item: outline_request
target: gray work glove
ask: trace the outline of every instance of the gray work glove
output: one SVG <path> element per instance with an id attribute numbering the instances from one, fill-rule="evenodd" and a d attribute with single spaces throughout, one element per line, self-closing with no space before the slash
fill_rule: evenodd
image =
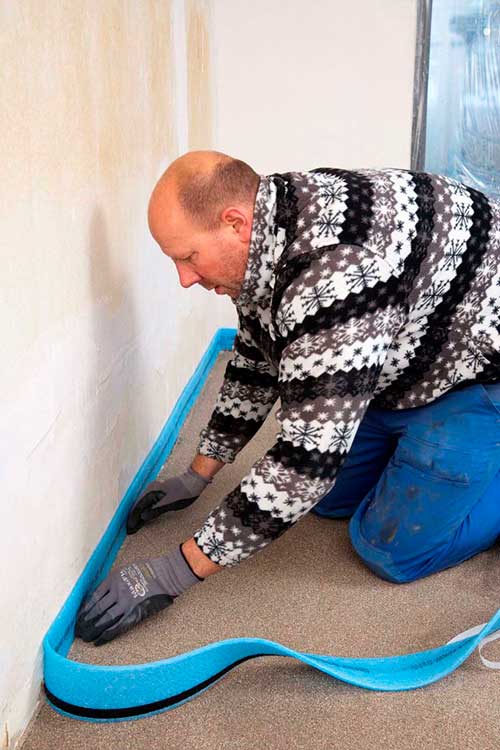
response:
<path id="1" fill-rule="evenodd" d="M 195 584 L 205 580 L 193 572 L 179 545 L 175 551 L 167 556 L 130 563 L 120 569 L 111 572 L 89 597 L 82 603 L 77 614 L 75 629 L 75 635 L 88 642 L 95 640 L 94 645 L 99 646 L 112 640 L 151 615 L 172 604 L 175 598 Z"/>
<path id="2" fill-rule="evenodd" d="M 147 521 L 151 520 L 168 511 L 182 509 L 190 505 L 196 500 L 207 485 L 212 482 L 212 479 L 206 479 L 190 468 L 184 474 L 161 481 L 155 481 L 148 484 L 140 497 L 136 502 L 129 513 L 126 526 L 128 534 L 136 533 Z"/>

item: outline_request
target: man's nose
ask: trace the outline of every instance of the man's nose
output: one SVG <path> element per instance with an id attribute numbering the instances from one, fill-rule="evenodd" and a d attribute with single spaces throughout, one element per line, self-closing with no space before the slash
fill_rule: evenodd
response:
<path id="1" fill-rule="evenodd" d="M 191 270 L 185 269 L 181 269 L 177 268 L 179 277 L 180 283 L 183 288 L 188 288 L 199 281 L 200 281 L 201 277 L 195 272 Z"/>

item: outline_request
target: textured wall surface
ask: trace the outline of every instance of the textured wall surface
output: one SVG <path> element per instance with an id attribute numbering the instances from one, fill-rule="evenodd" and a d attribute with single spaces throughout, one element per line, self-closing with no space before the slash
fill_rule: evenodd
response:
<path id="1" fill-rule="evenodd" d="M 184 13 L 184 3 L 165 0 L 89 0 L 49 2 L 0 0 L 1 50 L 0 83 L 1 232 L 2 282 L 0 325 L 3 357 L 0 372 L 2 440 L 0 524 L 3 604 L 0 621 L 0 746 L 12 746 L 34 710 L 42 675 L 42 639 L 102 535 L 130 483 L 153 444 L 218 327 L 235 323 L 232 303 L 200 288 L 182 289 L 173 263 L 161 253 L 147 227 L 147 204 L 153 185 L 171 160 L 187 147 L 187 131 L 210 148 L 212 135 L 210 91 L 205 91 L 206 69 L 209 50 L 204 5 Z M 189 62 L 182 38 L 186 18 L 190 18 Z M 204 92 L 203 106 L 191 107 L 196 91 Z M 182 74 L 189 65 L 189 94 Z"/>
<path id="2" fill-rule="evenodd" d="M 281 1 L 253 0 L 250 12 L 247 0 L 213 0 L 213 31 L 215 97 L 217 104 L 216 147 L 250 162 L 259 172 L 271 173 L 331 166 L 346 168 L 367 167 L 409 167 L 410 163 L 417 0 L 350 0 L 320 0 L 307 4 L 299 0 L 288 0 L 285 13 Z"/>
<path id="3" fill-rule="evenodd" d="M 189 137 L 189 150 L 213 148 L 212 106 L 212 93 L 213 89 L 211 52 L 209 43 L 210 25 L 210 5 L 208 0 L 186 0 L 187 58 Z"/>

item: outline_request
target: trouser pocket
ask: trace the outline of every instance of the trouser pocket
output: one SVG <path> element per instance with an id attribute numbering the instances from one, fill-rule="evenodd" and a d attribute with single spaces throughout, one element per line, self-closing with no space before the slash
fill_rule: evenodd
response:
<path id="1" fill-rule="evenodd" d="M 444 447 L 421 440 L 405 433 L 400 439 L 393 456 L 374 490 L 371 501 L 366 507 L 360 526 L 361 533 L 370 544 L 386 549 L 390 548 L 405 556 L 414 550 L 420 552 L 431 549 L 449 537 L 462 523 L 498 470 L 498 457 L 494 463 L 479 450 Z"/>

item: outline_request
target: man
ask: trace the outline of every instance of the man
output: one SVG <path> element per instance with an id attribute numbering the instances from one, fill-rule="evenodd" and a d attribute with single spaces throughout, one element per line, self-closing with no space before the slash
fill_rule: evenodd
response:
<path id="1" fill-rule="evenodd" d="M 131 510 L 127 524 L 129 534 L 160 514 L 191 505 L 222 466 L 231 462 L 258 429 L 279 397 L 279 439 L 196 531 L 170 555 L 131 564 L 110 574 L 80 609 L 75 633 L 99 646 L 170 603 L 187 588 L 261 550 L 310 511 L 327 518 L 350 517 L 349 532 L 354 548 L 372 571 L 391 582 L 408 582 L 459 563 L 492 545 L 500 533 L 500 204 L 450 178 L 400 169 L 368 170 L 318 169 L 260 176 L 244 162 L 217 152 L 191 152 L 173 162 L 154 188 L 148 209 L 149 227 L 164 254 L 175 263 L 183 288 L 196 284 L 232 298 L 240 320 L 233 353 L 209 424 L 201 433 L 197 456 L 183 475 L 150 484 Z"/>

